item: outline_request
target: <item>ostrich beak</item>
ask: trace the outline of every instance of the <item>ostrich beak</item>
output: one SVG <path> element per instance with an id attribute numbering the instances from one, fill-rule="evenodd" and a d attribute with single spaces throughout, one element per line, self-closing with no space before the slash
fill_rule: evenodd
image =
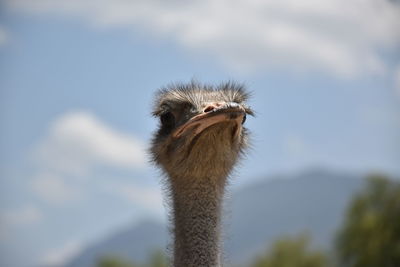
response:
<path id="1" fill-rule="evenodd" d="M 213 125 L 224 122 L 234 122 L 237 126 L 237 134 L 245 119 L 246 115 L 246 110 L 240 105 L 236 103 L 232 102 L 227 103 L 225 102 L 219 102 L 217 103 L 212 103 L 206 107 L 202 113 L 193 117 L 184 124 L 180 126 L 173 132 L 172 136 L 175 138 L 179 138 L 186 132 L 192 128 L 194 137 L 206 129 Z"/>

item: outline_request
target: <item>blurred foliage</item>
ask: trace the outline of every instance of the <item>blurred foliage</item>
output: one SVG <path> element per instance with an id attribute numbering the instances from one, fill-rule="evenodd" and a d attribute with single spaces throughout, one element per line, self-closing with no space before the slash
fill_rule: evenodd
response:
<path id="1" fill-rule="evenodd" d="M 143 265 L 135 264 L 132 262 L 119 256 L 115 255 L 109 256 L 105 256 L 100 259 L 97 264 L 97 267 L 166 267 L 168 266 L 168 262 L 167 258 L 161 250 L 156 250 L 151 256 L 147 263 Z"/>
<path id="2" fill-rule="evenodd" d="M 336 242 L 336 248 L 339 260 L 340 266 L 357 267 L 396 267 L 400 266 L 400 183 L 378 175 L 374 175 L 369 177 L 367 184 L 362 192 L 355 196 L 350 205 L 343 225 L 338 234 Z"/>
<path id="3" fill-rule="evenodd" d="M 257 259 L 251 266 L 254 267 L 325 267 L 329 266 L 328 262 L 328 258 L 324 252 L 310 249 L 310 239 L 308 235 L 303 234 L 295 238 L 291 238 L 287 237 L 277 240 L 267 252 L 262 256 Z"/>
<path id="4" fill-rule="evenodd" d="M 136 265 L 124 259 L 119 256 L 104 256 L 99 261 L 98 260 L 97 267 L 138 267 L 138 265 Z"/>
<path id="5" fill-rule="evenodd" d="M 149 263 L 149 264 L 145 266 L 149 267 L 165 267 L 169 266 L 168 260 L 164 253 L 160 250 L 157 250 L 152 254 L 150 258 Z"/>

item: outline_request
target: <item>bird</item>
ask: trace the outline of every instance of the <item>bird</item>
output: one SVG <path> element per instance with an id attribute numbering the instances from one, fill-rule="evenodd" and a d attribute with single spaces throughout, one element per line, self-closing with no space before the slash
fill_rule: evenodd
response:
<path id="1" fill-rule="evenodd" d="M 250 96 L 244 85 L 230 81 L 216 85 L 204 84 L 194 81 L 187 83 L 174 83 L 160 89 L 156 93 L 152 115 L 159 119 L 159 125 L 153 136 L 150 150 L 152 161 L 161 171 L 166 181 L 167 199 L 171 209 L 170 214 L 172 241 L 171 245 L 172 249 L 171 262 L 173 267 L 221 267 L 223 263 L 221 248 L 221 208 L 228 180 L 239 159 L 243 157 L 249 146 L 249 132 L 244 126 L 247 115 L 253 116 L 254 112 L 246 103 Z"/>

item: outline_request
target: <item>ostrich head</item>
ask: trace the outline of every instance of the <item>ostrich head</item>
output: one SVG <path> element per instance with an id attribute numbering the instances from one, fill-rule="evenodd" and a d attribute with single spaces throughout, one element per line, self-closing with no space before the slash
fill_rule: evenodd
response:
<path id="1" fill-rule="evenodd" d="M 178 267 L 215 267 L 221 265 L 220 240 L 220 213 L 222 199 L 227 178 L 237 160 L 247 145 L 247 132 L 243 125 L 246 119 L 246 115 L 254 114 L 245 102 L 248 96 L 242 86 L 232 83 L 226 83 L 216 87 L 206 86 L 193 82 L 186 85 L 174 85 L 159 91 L 157 95 L 153 115 L 159 117 L 160 125 L 154 136 L 151 150 L 154 162 L 161 167 L 167 177 L 172 206 L 174 241 L 174 249 L 173 266 Z"/>
<path id="2" fill-rule="evenodd" d="M 174 85 L 160 90 L 157 95 L 153 115 L 160 118 L 160 126 L 153 139 L 152 152 L 154 162 L 159 165 L 171 177 L 186 177 L 200 178 L 205 176 L 226 177 L 229 173 L 240 155 L 247 146 L 248 140 L 248 134 L 243 125 L 246 120 L 246 115 L 253 115 L 252 111 L 245 103 L 249 96 L 242 86 L 229 82 L 216 87 L 206 86 L 192 82 L 186 85 Z"/>

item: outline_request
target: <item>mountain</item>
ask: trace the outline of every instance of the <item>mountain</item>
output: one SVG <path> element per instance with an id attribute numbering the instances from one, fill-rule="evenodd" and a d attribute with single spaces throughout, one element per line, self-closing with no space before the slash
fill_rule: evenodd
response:
<path id="1" fill-rule="evenodd" d="M 145 221 L 134 227 L 120 230 L 106 239 L 85 249 L 83 252 L 67 264 L 68 267 L 87 267 L 94 266 L 99 259 L 104 256 L 117 256 L 132 260 L 133 262 L 142 263 L 146 261 L 151 253 L 158 249 L 162 249 L 166 247 L 167 243 L 167 234 L 166 227 L 159 223 L 151 221 Z"/>
<path id="2" fill-rule="evenodd" d="M 329 248 L 336 230 L 340 224 L 346 207 L 354 193 L 361 187 L 363 180 L 357 175 L 336 172 L 320 169 L 315 169 L 295 175 L 266 177 L 257 183 L 232 193 L 226 202 L 224 220 L 225 254 L 229 265 L 248 261 L 282 235 L 294 235 L 306 231 L 312 235 L 314 246 Z M 152 250 L 166 248 L 168 234 L 166 226 L 153 222 L 144 222 L 136 227 L 125 229 L 88 248 L 65 266 L 68 267 L 87 267 L 94 266 L 95 261 L 102 255 L 119 255 L 139 263 L 145 261 Z"/>

